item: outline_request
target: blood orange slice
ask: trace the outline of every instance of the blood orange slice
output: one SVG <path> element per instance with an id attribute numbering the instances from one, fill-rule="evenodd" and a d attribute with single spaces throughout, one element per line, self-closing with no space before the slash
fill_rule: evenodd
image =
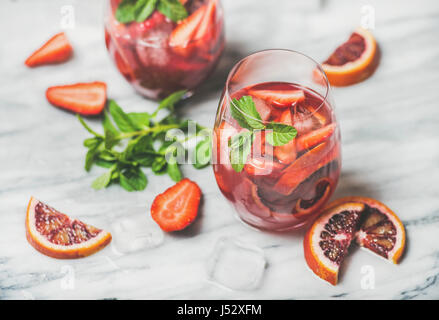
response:
<path id="1" fill-rule="evenodd" d="M 338 206 L 329 208 L 316 220 L 306 234 L 304 240 L 304 253 L 307 264 L 316 275 L 333 285 L 337 284 L 340 265 L 347 254 L 350 245 L 355 236 L 357 230 L 361 215 L 365 208 L 365 204 L 353 202 L 348 202 Z"/>
<path id="2" fill-rule="evenodd" d="M 28 241 L 35 249 L 44 254 L 51 257 L 61 259 L 68 259 L 85 257 L 94 253 L 105 247 L 112 239 L 111 234 L 107 232 L 84 223 L 78 220 L 72 219 L 66 215 L 48 206 L 36 199 L 32 197 L 27 208 L 26 225 L 26 236 Z"/>
<path id="3" fill-rule="evenodd" d="M 296 203 L 296 213 L 294 214 L 296 218 L 305 217 L 311 214 L 316 212 L 324 205 L 331 195 L 335 187 L 335 183 L 331 179 L 327 178 L 322 178 L 316 183 L 315 192 L 315 196 L 310 200 L 300 198 Z"/>
<path id="4" fill-rule="evenodd" d="M 324 142 L 304 154 L 293 162 L 285 169 L 283 174 L 274 187 L 274 190 L 279 193 L 285 195 L 291 194 L 299 184 L 303 182 L 315 172 L 337 158 L 339 155 L 339 148 L 337 145 L 332 147 L 331 143 Z"/>
<path id="5" fill-rule="evenodd" d="M 330 83 L 335 86 L 347 86 L 361 81 L 369 77 L 375 70 L 379 61 L 379 57 L 378 48 L 374 37 L 370 32 L 362 28 L 357 28 L 346 42 L 339 46 L 322 65 Z M 318 82 L 319 75 L 315 72 L 315 77 Z"/>
<path id="6" fill-rule="evenodd" d="M 309 266 L 318 276 L 334 285 L 337 283 L 338 271 L 341 263 L 346 255 L 350 244 L 354 240 L 361 246 L 394 263 L 398 263 L 404 251 L 406 238 L 404 226 L 394 212 L 377 200 L 361 197 L 346 197 L 330 203 L 323 213 L 313 224 L 305 236 L 304 243 L 305 258 Z"/>
<path id="7" fill-rule="evenodd" d="M 361 227 L 357 233 L 356 238 L 356 243 L 363 247 L 396 264 L 399 263 L 405 248 L 406 237 L 404 225 L 396 214 L 392 210 L 382 203 L 374 199 L 363 197 L 344 197 L 333 202 L 329 205 L 333 207 L 346 202 L 356 202 L 366 204 L 366 210 Z"/>

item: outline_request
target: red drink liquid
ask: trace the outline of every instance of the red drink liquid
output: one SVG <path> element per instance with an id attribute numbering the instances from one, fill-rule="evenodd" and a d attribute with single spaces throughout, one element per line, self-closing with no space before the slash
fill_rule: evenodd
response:
<path id="1" fill-rule="evenodd" d="M 336 186 L 341 169 L 340 146 L 340 134 L 333 111 L 324 98 L 312 90 L 295 84 L 279 82 L 267 82 L 247 87 L 231 94 L 230 99 L 223 99 L 223 104 L 215 126 L 214 145 L 214 171 L 217 182 L 222 192 L 233 204 L 242 220 L 259 228 L 271 230 L 282 230 L 296 228 L 305 224 L 319 212 L 331 196 Z M 238 99 L 244 95 L 251 96 L 264 123 L 279 122 L 294 126 L 299 134 L 291 142 L 279 147 L 274 147 L 266 142 L 264 131 L 256 132 L 251 152 L 242 171 L 237 173 L 230 164 L 228 141 L 233 135 L 243 130 L 230 113 L 230 100 L 234 98 Z"/>
<path id="2" fill-rule="evenodd" d="M 196 39 L 193 33 L 188 32 L 188 37 L 192 35 L 184 45 L 172 45 L 171 36 L 178 25 L 156 10 L 148 19 L 142 22 L 132 22 L 128 24 L 121 24 L 113 17 L 120 0 L 111 0 L 105 26 L 105 39 L 107 48 L 117 67 L 121 73 L 139 93 L 149 98 L 156 99 L 161 99 L 176 91 L 184 89 L 193 90 L 204 80 L 208 77 L 216 65 L 224 48 L 224 36 L 222 11 L 218 0 L 188 0 L 185 5 L 190 18 L 202 6 L 208 7 L 209 3 L 214 3 L 215 7 L 210 11 L 206 10 L 206 15 L 210 14 L 210 19 L 202 19 L 197 28 L 203 28 L 202 34 Z"/>

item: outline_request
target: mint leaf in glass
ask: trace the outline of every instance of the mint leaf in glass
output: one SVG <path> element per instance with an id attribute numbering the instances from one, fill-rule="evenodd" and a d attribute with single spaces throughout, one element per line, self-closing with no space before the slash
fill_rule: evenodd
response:
<path id="1" fill-rule="evenodd" d="M 297 136 L 297 131 L 294 127 L 281 123 L 271 122 L 266 127 L 269 131 L 266 136 L 267 142 L 274 146 L 281 146 L 286 144 Z"/>
<path id="2" fill-rule="evenodd" d="M 244 167 L 245 163 L 247 162 L 247 158 L 250 153 L 253 140 L 253 133 L 249 131 L 244 131 L 232 137 L 229 143 L 229 155 L 231 164 L 233 169 L 237 172 L 241 172 Z"/>
<path id="3" fill-rule="evenodd" d="M 183 4 L 178 0 L 159 0 L 158 4 L 157 5 L 157 10 L 158 10 L 172 21 L 177 22 L 186 18 L 187 18 L 188 14 L 188 13 Z"/>
<path id="4" fill-rule="evenodd" d="M 232 99 L 230 104 L 231 114 L 241 127 L 249 131 L 243 131 L 231 137 L 229 141 L 230 159 L 233 169 L 238 172 L 241 172 L 245 164 L 253 142 L 253 134 L 255 130 L 270 130 L 267 133 L 267 142 L 274 146 L 281 146 L 287 143 L 296 137 L 298 131 L 292 126 L 275 122 L 264 124 L 251 96 L 244 96 L 239 99 Z"/>

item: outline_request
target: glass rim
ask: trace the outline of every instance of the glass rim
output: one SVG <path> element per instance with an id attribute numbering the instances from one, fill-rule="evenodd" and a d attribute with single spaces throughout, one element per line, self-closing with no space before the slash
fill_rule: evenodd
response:
<path id="1" fill-rule="evenodd" d="M 263 53 L 278 52 L 284 52 L 293 54 L 297 54 L 306 58 L 315 64 L 320 73 L 323 77 L 326 87 L 324 96 L 319 94 L 323 99 L 322 103 L 312 112 L 307 117 L 303 118 L 306 119 L 312 116 L 319 111 L 324 104 L 328 104 L 328 99 L 330 91 L 330 84 L 326 74 L 323 69 L 320 63 L 315 60 L 307 55 L 298 51 L 290 49 L 283 49 L 275 48 L 273 49 L 266 49 L 257 51 L 250 54 L 239 60 L 233 67 L 230 71 L 228 75 L 226 80 L 225 91 L 225 96 L 231 101 L 232 101 L 229 90 L 229 86 L 231 78 L 236 72 L 243 62 L 250 58 L 258 55 Z M 265 121 L 260 119 L 255 118 L 251 115 L 244 112 L 241 109 L 237 108 L 238 111 L 247 117 L 251 118 L 253 120 L 263 123 L 269 123 L 269 121 Z M 316 91 L 310 89 L 314 92 Z"/>

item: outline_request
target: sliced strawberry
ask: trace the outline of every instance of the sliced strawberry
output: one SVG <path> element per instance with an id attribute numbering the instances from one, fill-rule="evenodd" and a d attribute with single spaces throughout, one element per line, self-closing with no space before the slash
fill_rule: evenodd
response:
<path id="1" fill-rule="evenodd" d="M 298 153 L 299 152 L 308 149 L 309 149 L 321 143 L 331 136 L 335 130 L 336 129 L 336 125 L 337 124 L 333 123 L 331 124 L 326 126 L 315 130 L 308 133 L 299 137 L 296 141 L 296 145 Z"/>
<path id="2" fill-rule="evenodd" d="M 291 113 L 290 109 L 283 111 L 280 117 L 279 122 L 284 124 L 292 126 L 293 124 L 292 116 Z"/>
<path id="3" fill-rule="evenodd" d="M 71 85 L 57 86 L 51 87 L 47 89 L 46 94 L 47 100 L 52 104 L 58 107 L 77 113 L 84 115 L 95 115 L 101 113 L 105 106 L 106 100 L 106 84 L 102 82 L 94 82 L 90 83 L 79 83 Z"/>
<path id="4" fill-rule="evenodd" d="M 283 108 L 291 106 L 296 103 L 305 100 L 305 95 L 303 90 L 292 89 L 294 90 L 250 90 L 250 94 L 255 97 L 266 100 L 274 106 L 278 107 Z"/>
<path id="5" fill-rule="evenodd" d="M 69 59 L 73 53 L 73 49 L 63 31 L 57 34 L 47 41 L 44 45 L 34 52 L 31 56 L 26 59 L 25 64 L 30 67 L 33 67 L 41 65 L 58 63 L 63 62 Z"/>
<path id="6" fill-rule="evenodd" d="M 205 13 L 196 32 L 194 36 L 194 40 L 202 39 L 204 37 L 208 34 L 210 29 L 215 25 L 216 10 L 217 2 L 219 0 L 210 0 L 206 8 Z"/>
<path id="7" fill-rule="evenodd" d="M 173 31 L 170 36 L 169 41 L 169 45 L 172 47 L 186 47 L 193 38 L 205 14 L 207 6 L 203 5 L 188 17 L 179 23 Z"/>
<path id="8" fill-rule="evenodd" d="M 192 223 L 197 216 L 201 197 L 201 191 L 198 185 L 194 182 L 186 178 L 169 188 L 163 193 L 159 194 L 154 200 L 151 207 L 151 215 L 154 221 L 159 225 L 161 229 L 167 232 L 182 230 Z"/>
<path id="9" fill-rule="evenodd" d="M 277 159 L 282 163 L 284 164 L 288 164 L 292 162 L 297 158 L 296 146 L 296 142 L 294 139 L 282 146 L 280 146 L 274 147 L 274 154 Z"/>

